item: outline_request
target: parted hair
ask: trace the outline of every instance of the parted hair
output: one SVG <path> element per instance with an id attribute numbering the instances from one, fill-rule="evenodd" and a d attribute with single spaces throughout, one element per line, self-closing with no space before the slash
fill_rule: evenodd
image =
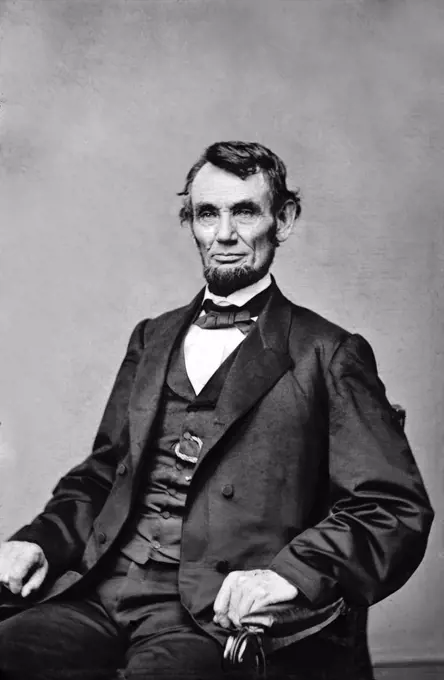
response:
<path id="1" fill-rule="evenodd" d="M 190 192 L 192 182 L 201 168 L 207 163 L 211 164 L 244 180 L 248 177 L 262 171 L 270 188 L 272 213 L 276 216 L 287 201 L 292 200 L 296 206 L 296 219 L 301 214 L 301 203 L 299 190 L 288 190 L 286 182 L 287 170 L 283 161 L 271 150 L 257 142 L 226 141 L 214 143 L 208 147 L 190 169 L 187 175 L 184 188 L 178 195 L 183 197 L 183 203 L 179 213 L 181 224 L 192 223 L 193 213 Z"/>

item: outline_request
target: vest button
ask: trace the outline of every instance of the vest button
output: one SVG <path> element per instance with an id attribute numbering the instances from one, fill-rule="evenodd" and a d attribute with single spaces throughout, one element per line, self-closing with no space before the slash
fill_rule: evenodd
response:
<path id="1" fill-rule="evenodd" d="M 169 519 L 171 515 L 169 511 L 163 511 L 161 514 L 164 519 Z"/>
<path id="2" fill-rule="evenodd" d="M 106 542 L 107 538 L 105 533 L 103 532 L 99 532 L 97 535 L 97 539 L 100 544 L 104 544 Z"/>
<path id="3" fill-rule="evenodd" d="M 222 495 L 226 498 L 232 498 L 234 495 L 234 489 L 233 485 L 229 484 L 222 486 Z"/>
<path id="4" fill-rule="evenodd" d="M 222 574 L 227 574 L 229 571 L 229 562 L 226 560 L 221 560 L 216 563 L 215 568 L 216 566 L 216 571 Z"/>
<path id="5" fill-rule="evenodd" d="M 120 463 L 117 468 L 117 474 L 121 476 L 125 475 L 127 471 L 127 468 L 125 464 L 124 463 Z"/>

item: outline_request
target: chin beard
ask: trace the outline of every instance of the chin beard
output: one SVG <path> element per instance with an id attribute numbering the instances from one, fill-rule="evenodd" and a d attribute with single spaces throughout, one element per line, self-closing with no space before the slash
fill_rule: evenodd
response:
<path id="1" fill-rule="evenodd" d="M 268 259 L 260 268 L 256 269 L 249 265 L 227 268 L 204 266 L 204 275 L 209 287 L 210 292 L 221 297 L 226 297 L 236 291 L 251 285 L 263 278 L 268 272 L 274 258 L 274 250 Z"/>
<path id="2" fill-rule="evenodd" d="M 274 260 L 275 253 L 276 249 L 279 245 L 276 235 L 276 221 L 274 221 L 269 232 L 269 239 L 272 247 L 269 252 L 267 258 L 260 267 L 255 268 L 250 265 L 233 266 L 232 268 L 226 268 L 206 265 L 202 249 L 193 233 L 194 239 L 202 260 L 204 276 L 209 288 L 210 292 L 221 297 L 226 297 L 236 291 L 251 285 L 263 278 L 268 272 Z"/>

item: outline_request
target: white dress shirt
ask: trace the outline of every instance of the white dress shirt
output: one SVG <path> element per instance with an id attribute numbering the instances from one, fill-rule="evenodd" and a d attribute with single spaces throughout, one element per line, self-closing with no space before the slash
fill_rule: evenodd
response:
<path id="1" fill-rule="evenodd" d="M 184 341 L 184 355 L 187 374 L 197 395 L 223 362 L 236 348 L 246 336 L 237 327 L 218 329 L 204 329 L 194 324 L 189 328 Z M 271 275 L 267 275 L 254 284 L 236 291 L 225 298 L 213 294 L 206 288 L 204 299 L 212 299 L 214 303 L 222 306 L 227 305 L 235 305 L 241 307 L 254 297 L 271 285 Z M 201 316 L 206 312 L 201 311 Z M 255 321 L 258 317 L 252 317 Z"/>

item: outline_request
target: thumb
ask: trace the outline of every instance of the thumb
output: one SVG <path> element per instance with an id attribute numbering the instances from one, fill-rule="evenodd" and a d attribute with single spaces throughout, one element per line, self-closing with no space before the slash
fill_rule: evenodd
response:
<path id="1" fill-rule="evenodd" d="M 229 604 L 231 596 L 231 592 L 233 579 L 230 573 L 225 579 L 215 599 L 213 607 L 215 613 L 220 614 L 225 613 L 228 609 Z"/>
<path id="2" fill-rule="evenodd" d="M 33 591 L 38 589 L 42 584 L 47 574 L 48 570 L 48 564 L 45 558 L 44 564 L 37 569 L 30 578 L 22 589 L 21 592 L 22 597 L 26 597 Z"/>

